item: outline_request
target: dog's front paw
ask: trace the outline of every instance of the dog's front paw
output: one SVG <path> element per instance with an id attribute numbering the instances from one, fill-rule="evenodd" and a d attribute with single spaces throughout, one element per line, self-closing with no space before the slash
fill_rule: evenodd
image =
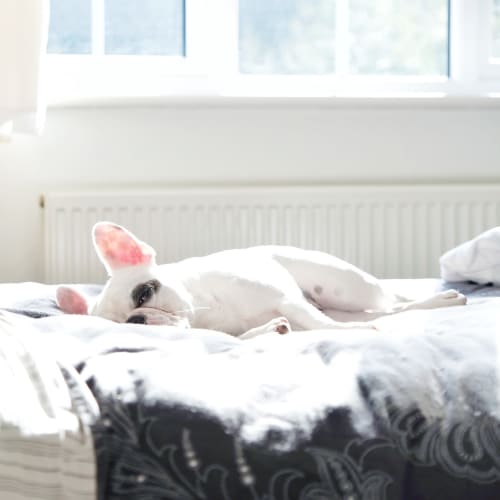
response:
<path id="1" fill-rule="evenodd" d="M 278 333 L 281 335 L 285 335 L 286 333 L 290 333 L 292 330 L 292 326 L 291 328 L 290 323 L 283 315 L 273 319 L 261 327 L 263 333 L 272 333 L 270 332 Z"/>
<path id="2" fill-rule="evenodd" d="M 269 332 L 276 332 L 282 335 L 291 332 L 291 327 L 289 321 L 284 317 L 279 317 L 270 321 L 266 326 Z"/>
<path id="3" fill-rule="evenodd" d="M 281 335 L 289 333 L 291 331 L 291 327 L 289 321 L 284 317 L 277 317 L 265 324 L 251 329 L 240 335 L 239 336 L 240 339 L 250 339 L 262 335 L 272 333 L 272 334 L 277 333 Z"/>

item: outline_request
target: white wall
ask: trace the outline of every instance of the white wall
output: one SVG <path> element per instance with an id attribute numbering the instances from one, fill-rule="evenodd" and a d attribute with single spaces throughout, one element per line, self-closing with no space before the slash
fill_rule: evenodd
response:
<path id="1" fill-rule="evenodd" d="M 353 100 L 346 103 L 317 99 L 312 101 L 278 102 L 230 100 L 177 102 L 164 101 L 124 105 L 49 109 L 45 131 L 42 137 L 16 136 L 11 143 L 0 143 L 0 207 L 1 213 L 0 282 L 42 280 L 43 245 L 42 234 L 43 213 L 37 201 L 42 193 L 57 190 L 120 187 L 225 184 L 287 184 L 431 182 L 435 181 L 470 182 L 500 181 L 500 100 L 404 101 L 369 102 Z"/>

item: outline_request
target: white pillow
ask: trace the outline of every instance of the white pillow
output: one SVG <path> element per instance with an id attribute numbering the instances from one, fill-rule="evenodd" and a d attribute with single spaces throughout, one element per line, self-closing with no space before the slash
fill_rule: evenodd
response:
<path id="1" fill-rule="evenodd" d="M 481 284 L 492 283 L 496 285 L 500 285 L 500 227 L 495 227 L 480 234 L 479 236 L 456 247 L 443 254 L 440 258 L 441 277 L 446 281 L 473 281 Z"/>

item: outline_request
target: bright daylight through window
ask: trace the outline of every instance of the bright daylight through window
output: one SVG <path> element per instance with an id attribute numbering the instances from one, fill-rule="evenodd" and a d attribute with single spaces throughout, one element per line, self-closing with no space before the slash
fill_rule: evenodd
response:
<path id="1" fill-rule="evenodd" d="M 240 69 L 243 73 L 332 74 L 446 75 L 448 70 L 448 0 L 423 0 L 412 2 L 377 0 L 319 0 L 315 1 L 293 0 L 240 0 L 239 30 L 240 54 Z"/>
<path id="2" fill-rule="evenodd" d="M 464 88 L 460 79 L 478 81 L 483 73 L 490 79 L 488 84 L 476 85 L 476 89 L 488 88 L 491 93 L 492 82 L 498 82 L 500 57 L 500 0 L 314 0 L 116 0 L 51 0 L 51 10 L 48 51 L 55 61 L 53 68 L 66 77 L 72 71 L 79 72 L 79 81 L 92 80 L 94 93 L 99 94 L 98 74 L 103 85 L 117 67 L 115 88 L 143 77 L 145 95 L 147 82 L 156 81 L 156 94 L 182 93 L 182 77 L 186 92 L 221 94 L 222 87 L 232 85 L 238 94 L 238 85 L 251 89 L 256 82 L 262 94 L 280 78 L 279 89 L 285 87 L 299 76 L 305 95 L 319 88 L 331 95 L 341 95 L 340 90 L 357 89 L 368 94 L 373 90 L 421 92 L 437 91 L 460 94 Z M 461 40 L 474 40 L 474 50 L 465 50 Z M 470 32 L 472 17 L 476 19 L 477 33 Z M 141 95 L 141 82 L 135 88 Z"/>
<path id="3" fill-rule="evenodd" d="M 500 59 L 500 0 L 494 0 L 493 10 L 492 17 L 492 36 L 491 57 L 496 59 Z"/>
<path id="4" fill-rule="evenodd" d="M 48 52 L 63 54 L 89 54 L 102 51 L 106 54 L 135 55 L 184 55 L 184 0 L 103 0 L 102 6 L 103 22 L 98 26 L 92 26 L 99 21 L 96 3 L 90 0 L 51 0 L 51 11 Z M 101 39 L 104 46 L 99 47 Z"/>

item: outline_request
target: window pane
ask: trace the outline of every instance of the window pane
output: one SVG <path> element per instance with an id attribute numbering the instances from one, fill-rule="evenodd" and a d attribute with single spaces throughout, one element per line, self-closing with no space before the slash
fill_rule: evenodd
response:
<path id="1" fill-rule="evenodd" d="M 493 0 L 493 5 L 492 32 L 493 30 L 492 37 L 492 49 L 491 56 L 494 58 L 500 58 L 500 0 Z"/>
<path id="2" fill-rule="evenodd" d="M 335 0 L 239 0 L 239 38 L 240 72 L 245 73 L 282 74 L 326 74 L 335 72 L 334 44 L 335 40 Z"/>
<path id="3" fill-rule="evenodd" d="M 357 74 L 429 75 L 448 75 L 448 0 L 421 0 L 417 1 L 399 0 L 350 0 L 350 16 L 349 23 L 351 36 L 350 65 L 351 72 Z"/>
<path id="4" fill-rule="evenodd" d="M 347 63 L 343 69 L 352 74 L 429 75 L 448 75 L 448 0 L 304 0 L 240 0 L 240 71 L 244 73 L 283 73 L 322 74 L 335 72 L 335 55 L 339 56 Z M 346 46 L 335 47 L 336 24 L 348 30 L 350 36 L 342 38 Z"/>
<path id="5" fill-rule="evenodd" d="M 91 0 L 50 0 L 50 22 L 48 42 L 48 52 L 60 54 L 87 54 L 91 52 Z"/>
<path id="6" fill-rule="evenodd" d="M 147 55 L 184 55 L 184 0 L 106 0 L 105 5 L 105 53 L 110 54 Z"/>

